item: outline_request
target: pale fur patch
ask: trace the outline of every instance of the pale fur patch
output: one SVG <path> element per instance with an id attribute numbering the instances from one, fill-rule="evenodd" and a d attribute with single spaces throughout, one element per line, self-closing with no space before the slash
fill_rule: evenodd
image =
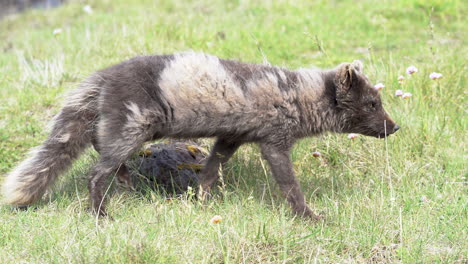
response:
<path id="1" fill-rule="evenodd" d="M 29 157 L 22 162 L 11 172 L 7 176 L 5 181 L 4 181 L 2 189 L 5 203 L 15 205 L 27 205 L 33 199 L 31 193 L 24 191 L 29 187 L 36 182 L 37 178 L 35 173 L 30 171 L 31 167 L 38 164 L 38 157 L 40 152 L 43 151 L 41 147 L 37 147 L 31 151 L 28 155 Z M 40 172 L 48 168 L 40 167 L 36 167 L 35 170 Z"/>
<path id="2" fill-rule="evenodd" d="M 65 143 L 69 141 L 71 135 L 69 134 L 71 133 L 66 133 L 57 138 L 57 141 L 61 143 Z"/>
<path id="3" fill-rule="evenodd" d="M 309 100 L 315 101 L 323 93 L 324 89 L 324 83 L 321 74 L 321 70 L 307 69 L 301 68 L 296 71 L 299 75 L 299 86 L 301 95 L 306 97 Z"/>
<path id="4" fill-rule="evenodd" d="M 275 73 L 268 69 L 259 68 L 257 73 L 253 75 L 251 79 L 246 79 L 246 87 L 244 91 L 238 82 L 234 80 L 232 75 L 223 66 L 217 57 L 193 52 L 186 53 L 176 54 L 174 59 L 167 65 L 160 77 L 159 84 L 165 97 L 174 108 L 174 118 L 175 122 L 172 131 L 181 131 L 186 128 L 187 121 L 191 123 L 192 132 L 207 130 L 211 127 L 215 130 L 225 127 L 226 129 L 239 128 L 249 126 L 254 127 L 258 124 L 258 120 L 268 121 L 282 119 L 286 115 L 297 119 L 299 114 L 295 102 L 300 95 L 315 100 L 323 90 L 323 82 L 319 71 L 309 70 L 299 70 L 298 84 L 292 84 L 282 69 L 278 69 Z M 282 89 L 278 86 L 280 81 L 291 85 L 291 89 Z"/>
<path id="5" fill-rule="evenodd" d="M 139 107 L 136 103 L 132 102 L 125 104 L 126 108 L 131 112 L 127 115 L 127 123 L 124 127 L 129 129 L 136 128 L 141 128 L 142 126 L 149 125 L 151 124 L 150 115 L 151 115 L 150 111 L 146 109 L 142 110 Z"/>
<path id="6" fill-rule="evenodd" d="M 97 86 L 96 83 L 97 79 L 100 78 L 97 74 L 93 74 L 82 82 L 78 87 L 70 91 L 66 96 L 66 101 L 65 105 L 71 107 L 75 107 L 79 111 L 90 109 L 96 110 L 97 104 L 97 100 L 101 87 Z"/>
<path id="7" fill-rule="evenodd" d="M 108 121 L 105 119 L 101 118 L 99 121 L 97 126 L 97 130 L 98 138 L 103 138 L 107 137 L 108 134 L 106 130 L 107 130 L 109 126 L 108 125 Z"/>
<path id="8" fill-rule="evenodd" d="M 356 70 L 361 73 L 363 72 L 363 68 L 364 66 L 362 61 L 358 60 L 354 60 L 351 65 L 352 65 L 352 67 Z"/>
<path id="9" fill-rule="evenodd" d="M 149 127 L 153 124 L 155 114 L 148 109 L 141 109 L 135 102 L 130 102 L 125 104 L 126 108 L 131 112 L 127 114 L 127 122 L 123 128 L 124 133 L 123 134 L 130 143 L 136 138 L 140 137 L 144 134 L 148 132 Z"/>
<path id="10" fill-rule="evenodd" d="M 284 100 L 284 95 L 278 87 L 278 80 L 274 74 L 268 72 L 261 78 L 249 80 L 247 83 L 248 90 L 251 100 L 255 101 L 256 108 L 265 109 L 270 108 L 274 104 L 281 104 Z"/>
<path id="11" fill-rule="evenodd" d="M 218 57 L 192 52 L 187 52 L 174 55 L 176 56 L 168 65 L 162 73 L 159 84 L 165 94 L 165 98 L 173 105 L 176 110 L 176 119 L 180 117 L 184 119 L 192 112 L 204 112 L 209 111 L 219 113 L 227 113 L 234 110 L 239 110 L 245 107 L 248 103 L 244 96 L 242 90 L 226 71 L 219 61 Z"/>
<path id="12" fill-rule="evenodd" d="M 98 124 L 98 132 L 99 138 L 104 138 L 107 143 L 105 148 L 108 148 L 110 153 L 117 157 L 125 157 L 134 151 L 135 146 L 147 139 L 150 128 L 149 128 L 154 122 L 155 113 L 149 109 L 141 109 L 136 102 L 128 102 L 124 105 L 128 111 L 126 115 L 127 120 L 125 124 L 123 124 L 121 134 L 114 138 L 108 138 L 114 135 L 112 130 L 110 132 L 109 120 L 105 119 L 101 119 Z"/>
<path id="13" fill-rule="evenodd" d="M 286 83 L 287 82 L 287 78 L 283 70 L 279 70 L 278 73 L 278 74 L 282 81 Z"/>

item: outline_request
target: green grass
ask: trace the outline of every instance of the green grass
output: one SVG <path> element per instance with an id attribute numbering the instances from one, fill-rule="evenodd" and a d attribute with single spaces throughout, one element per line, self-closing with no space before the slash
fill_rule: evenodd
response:
<path id="1" fill-rule="evenodd" d="M 341 263 L 466 263 L 468 259 L 468 235 L 466 150 L 466 56 L 468 52 L 466 40 L 468 5 L 463 1 L 422 0 L 346 1 L 248 1 L 183 1 L 117 0 L 87 1 L 95 10 L 91 16 L 82 11 L 85 1 L 73 0 L 53 10 L 32 10 L 0 20 L 0 174 L 5 174 L 26 155 L 27 151 L 45 139 L 47 122 L 60 108 L 64 93 L 90 73 L 138 54 L 169 53 L 190 49 L 244 61 L 262 63 L 264 55 L 270 63 L 291 68 L 315 66 L 327 68 L 344 61 L 363 59 L 366 72 L 372 80 L 387 85 L 382 92 L 386 108 L 403 129 L 386 141 L 363 137 L 351 141 L 344 135 L 325 135 L 300 141 L 295 147 L 293 157 L 296 171 L 310 206 L 327 217 L 320 223 L 311 223 L 292 216 L 255 145 L 243 146 L 224 170 L 225 188 L 205 205 L 191 199 L 191 195 L 169 202 L 159 193 L 143 194 L 112 189 L 109 210 L 114 220 L 98 220 L 87 211 L 86 174 L 98 155 L 90 150 L 33 210 L 14 212 L 8 206 L 0 206 L 0 263 L 32 262 L 37 263 Z M 400 87 L 396 79 L 412 64 L 420 70 Z M 412 99 L 403 100 L 393 95 L 398 88 L 413 93 Z M 427 76 L 434 71 L 445 75 L 440 81 L 432 81 Z M 208 222 L 215 215 L 223 216 L 223 222 L 214 225 Z M 312 151 L 321 151 L 320 160 L 311 156 Z M 63 28 L 62 34 L 53 36 L 54 28 Z"/>

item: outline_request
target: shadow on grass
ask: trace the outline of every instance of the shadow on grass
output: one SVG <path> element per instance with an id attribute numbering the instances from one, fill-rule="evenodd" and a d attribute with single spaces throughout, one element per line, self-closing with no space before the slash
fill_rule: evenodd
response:
<path id="1" fill-rule="evenodd" d="M 216 188 L 212 190 L 212 195 L 219 202 L 223 201 L 227 195 L 234 195 L 246 199 L 253 199 L 260 202 L 270 209 L 286 202 L 271 175 L 266 162 L 261 160 L 257 148 L 248 146 L 246 152 L 242 152 L 235 155 L 224 169 Z M 53 189 L 49 192 L 49 196 L 32 206 L 28 210 L 43 207 L 51 201 L 56 201 L 64 206 L 70 201 L 83 200 L 85 205 L 89 206 L 86 201 L 88 197 L 88 176 L 93 164 L 98 160 L 98 155 L 94 150 L 90 150 L 81 159 L 76 162 L 74 167 L 65 177 L 61 178 Z M 155 198 L 168 199 L 185 199 L 189 197 L 196 197 L 198 189 L 198 183 L 194 180 L 182 189 L 174 184 L 160 184 L 156 181 L 141 174 L 135 166 L 128 164 L 134 183 L 134 189 L 120 187 L 116 182 L 116 177 L 112 178 L 107 193 L 110 200 L 116 194 L 126 192 L 141 200 L 151 200 Z M 342 191 L 348 193 L 360 191 L 348 187 L 354 183 L 349 177 L 339 177 L 339 175 L 319 175 L 325 171 L 320 171 L 317 173 L 311 172 L 311 177 L 300 177 L 301 185 L 307 200 L 312 203 L 325 197 L 330 197 Z M 174 183 L 176 179 L 169 176 L 168 179 Z M 191 188 L 187 195 L 187 186 Z"/>

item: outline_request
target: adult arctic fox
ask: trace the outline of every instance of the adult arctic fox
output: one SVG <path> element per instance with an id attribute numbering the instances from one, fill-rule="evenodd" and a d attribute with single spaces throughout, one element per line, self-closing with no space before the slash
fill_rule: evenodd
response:
<path id="1" fill-rule="evenodd" d="M 362 62 L 344 63 L 331 70 L 318 70 L 306 69 L 290 70 L 278 67 L 251 64 L 222 59 L 209 55 L 192 52 L 170 55 L 137 57 L 97 72 L 85 80 L 70 96 L 67 103 L 56 117 L 49 137 L 32 154 L 7 176 L 3 189 L 7 204 L 26 206 L 41 198 L 47 189 L 59 175 L 64 173 L 86 147 L 93 145 L 100 154 L 100 160 L 93 168 L 89 178 L 89 190 L 93 210 L 100 215 L 105 215 L 105 188 L 110 175 L 116 173 L 124 180 L 128 172 L 124 163 L 144 142 L 165 137 L 183 138 L 212 137 L 218 138 L 201 176 L 200 189 L 207 193 L 217 179 L 219 166 L 227 161 L 242 143 L 255 142 L 260 145 L 263 157 L 269 162 L 273 175 L 295 214 L 313 218 L 318 218 L 307 205 L 294 174 L 290 158 L 290 150 L 296 139 L 329 131 L 341 133 L 357 133 L 382 138 L 397 131 L 399 127 L 389 117 L 383 109 L 379 93 L 362 73 Z"/>

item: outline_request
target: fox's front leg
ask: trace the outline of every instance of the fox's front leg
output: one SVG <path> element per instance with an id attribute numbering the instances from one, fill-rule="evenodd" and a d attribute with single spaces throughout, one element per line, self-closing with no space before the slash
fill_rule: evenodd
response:
<path id="1" fill-rule="evenodd" d="M 261 149 L 263 157 L 267 160 L 271 168 L 272 173 L 282 192 L 291 206 L 294 213 L 300 216 L 312 218 L 313 220 L 317 220 L 321 219 L 306 205 L 305 198 L 300 188 L 299 183 L 295 177 L 290 156 L 290 146 L 284 147 L 285 146 L 280 147 L 268 144 L 261 144 Z"/>
<path id="2" fill-rule="evenodd" d="M 240 142 L 233 142 L 220 138 L 216 142 L 201 174 L 200 181 L 200 191 L 199 195 L 204 199 L 205 195 L 210 193 L 211 188 L 218 179 L 219 177 L 218 171 L 220 165 L 224 166 L 224 165 L 236 151 L 242 143 Z"/>

